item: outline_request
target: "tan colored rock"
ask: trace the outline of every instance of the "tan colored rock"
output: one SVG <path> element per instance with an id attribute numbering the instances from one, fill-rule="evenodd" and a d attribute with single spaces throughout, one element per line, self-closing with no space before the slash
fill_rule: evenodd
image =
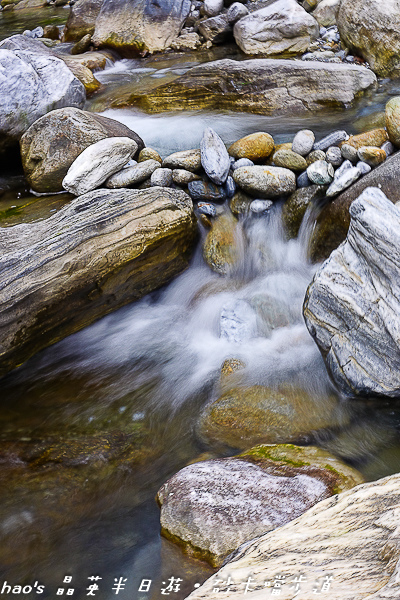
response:
<path id="1" fill-rule="evenodd" d="M 213 223 L 212 229 L 209 232 L 204 243 L 203 254 L 206 263 L 216 272 L 222 274 L 227 274 L 236 266 L 240 258 L 240 243 L 243 235 L 241 226 L 230 212 L 218 216 Z"/>
<path id="2" fill-rule="evenodd" d="M 397 96 L 390 99 L 386 105 L 385 112 L 385 116 L 386 126 L 388 134 L 389 139 L 395 146 L 400 147 L 400 96 Z"/>
<path id="3" fill-rule="evenodd" d="M 162 165 L 164 167 L 175 169 L 184 169 L 189 171 L 196 172 L 200 170 L 202 166 L 201 163 L 201 154 L 200 149 L 189 150 L 181 151 L 174 153 L 170 155 L 163 160 Z"/>
<path id="4" fill-rule="evenodd" d="M 253 197 L 240 190 L 235 193 L 229 204 L 231 212 L 236 216 L 246 214 L 249 212 L 251 203 L 254 199 Z"/>
<path id="5" fill-rule="evenodd" d="M 1 375 L 21 364 L 38 351 L 81 329 L 100 317 L 125 304 L 139 298 L 162 285 L 187 266 L 196 234 L 191 198 L 182 192 L 165 188 L 153 188 L 145 191 L 129 190 L 97 190 L 75 199 L 50 218 L 30 224 L 23 224 L 0 230 L 1 291 L 0 302 L 0 371 Z"/>
<path id="6" fill-rule="evenodd" d="M 279 596 L 280 600 L 308 600 L 320 596 L 313 592 L 314 587 L 323 598 L 322 587 L 326 581 L 326 596 L 331 600 L 397 600 L 399 596 L 400 562 L 399 520 L 400 516 L 400 473 L 374 482 L 361 485 L 317 504 L 297 519 L 255 540 L 240 549 L 225 566 L 189 596 L 190 600 L 217 600 L 228 591 L 226 583 L 230 576 L 229 600 L 265 600 L 266 595 L 265 582 L 269 582 L 272 587 L 278 575 L 287 574 Z M 253 577 L 248 592 L 244 595 L 244 587 L 249 577 Z M 294 579 L 301 574 L 305 577 L 297 588 Z M 216 580 L 220 581 L 219 592 L 215 592 Z"/>
<path id="7" fill-rule="evenodd" d="M 251 166 L 249 167 L 240 167 L 233 172 L 233 177 L 237 185 L 246 192 L 259 198 L 264 198 L 268 199 L 290 194 L 296 190 L 296 177 L 292 171 L 280 167 L 258 166 Z"/>
<path id="8" fill-rule="evenodd" d="M 339 145 L 340 147 L 345 144 L 353 147 L 357 150 L 363 146 L 375 146 L 380 147 L 383 143 L 389 139 L 387 131 L 383 128 L 378 128 L 367 132 L 349 137 L 349 139 Z"/>
<path id="9" fill-rule="evenodd" d="M 214 443 L 221 443 L 236 448 L 244 449 L 256 444 L 292 443 L 311 439 L 314 431 L 338 426 L 345 423 L 347 419 L 343 408 L 334 396 L 322 397 L 312 397 L 305 391 L 287 386 L 283 386 L 277 390 L 261 386 L 254 386 L 247 388 L 234 388 L 224 393 L 219 399 L 205 407 L 201 415 L 198 430 L 202 439 Z"/>
<path id="10" fill-rule="evenodd" d="M 63 34 L 63 41 L 73 41 L 81 39 L 84 35 L 88 34 L 93 35 L 95 28 L 95 21 L 99 14 L 103 0 L 77 0 L 71 7 L 67 22 Z"/>
<path id="11" fill-rule="evenodd" d="M 263 132 L 259 132 L 257 133 L 251 134 L 233 143 L 228 149 L 229 155 L 234 157 L 235 159 L 246 158 L 256 162 L 268 158 L 271 154 L 274 148 L 274 139 L 270 134 Z"/>
<path id="12" fill-rule="evenodd" d="M 274 153 L 272 160 L 276 166 L 285 168 L 290 169 L 296 171 L 304 171 L 307 167 L 307 163 L 304 157 L 290 150 L 281 149 Z"/>
<path id="13" fill-rule="evenodd" d="M 371 166 L 371 167 L 375 167 L 382 163 L 386 160 L 387 156 L 384 150 L 380 148 L 373 146 L 362 146 L 358 151 L 358 156 L 361 161 L 365 162 Z"/>
<path id="14" fill-rule="evenodd" d="M 324 151 L 320 150 L 316 150 L 309 153 L 306 157 L 307 167 L 309 166 L 315 162 L 322 160 L 322 161 L 326 159 L 326 154 Z"/>
<path id="15" fill-rule="evenodd" d="M 323 0 L 318 3 L 318 5 L 311 15 L 318 21 L 320 26 L 327 27 L 331 26 L 336 25 L 337 18 L 341 0 Z"/>
<path id="16" fill-rule="evenodd" d="M 101 88 L 101 84 L 96 78 L 91 70 L 85 66 L 81 64 L 80 59 L 76 60 L 75 57 L 66 55 L 60 55 L 60 57 L 65 63 L 71 71 L 76 78 L 84 85 L 86 92 L 87 96 L 89 96 Z"/>
<path id="17" fill-rule="evenodd" d="M 162 163 L 162 159 L 158 152 L 154 149 L 149 147 L 146 147 L 141 150 L 139 154 L 138 161 L 139 163 L 148 160 L 155 160 L 159 162 L 160 163 Z"/>

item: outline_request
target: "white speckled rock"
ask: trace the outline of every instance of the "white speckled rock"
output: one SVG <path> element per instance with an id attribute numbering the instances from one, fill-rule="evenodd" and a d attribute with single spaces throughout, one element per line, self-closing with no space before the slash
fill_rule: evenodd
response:
<path id="1" fill-rule="evenodd" d="M 315 141 L 315 137 L 314 133 L 310 130 L 300 130 L 295 136 L 292 143 L 292 151 L 304 156 L 308 155 L 312 151 Z"/>
<path id="2" fill-rule="evenodd" d="M 201 157 L 201 162 L 204 169 L 209 178 L 217 185 L 222 185 L 227 179 L 229 171 L 231 165 L 229 155 L 223 142 L 217 133 L 209 127 L 204 132 L 200 145 Z"/>
<path id="3" fill-rule="evenodd" d="M 351 221 L 346 240 L 329 258 L 318 271 L 308 289 L 304 305 L 304 316 L 308 330 L 315 339 L 333 379 L 343 393 L 349 395 L 381 395 L 391 397 L 400 397 L 400 322 L 399 318 L 400 278 L 400 212 L 378 188 L 367 188 L 350 206 Z"/>
<path id="4" fill-rule="evenodd" d="M 325 161 L 320 160 L 313 163 L 307 168 L 307 173 L 309 180 L 315 184 L 320 185 L 325 185 L 331 183 L 333 179 L 334 175 L 334 170 L 333 166 Z"/>
<path id="5" fill-rule="evenodd" d="M 111 175 L 119 171 L 130 159 L 137 152 L 138 146 L 134 140 L 124 137 L 114 137 L 101 140 L 85 149 L 75 160 L 72 164 L 63 180 L 62 185 L 64 189 L 77 196 L 86 193 L 95 189 L 105 182 Z"/>
<path id="6" fill-rule="evenodd" d="M 236 42 L 243 52 L 254 55 L 259 54 L 265 55 L 287 53 L 296 54 L 305 52 L 311 42 L 319 37 L 319 26 L 316 20 L 310 15 L 294 0 L 277 0 L 267 6 L 251 13 L 237 22 L 234 27 L 234 35 Z"/>
<path id="7" fill-rule="evenodd" d="M 160 169 L 160 163 L 153 159 L 149 159 L 117 172 L 107 179 L 106 184 L 106 188 L 120 188 L 127 187 L 131 185 L 135 185 L 140 183 L 151 177 L 153 173 Z"/>
<path id="8" fill-rule="evenodd" d="M 155 186 L 168 187 L 172 184 L 172 170 L 167 168 L 159 168 L 154 170 L 151 176 L 150 180 L 151 186 Z"/>
<path id="9" fill-rule="evenodd" d="M 346 189 L 356 181 L 358 180 L 361 175 L 361 171 L 356 167 L 352 167 L 345 170 L 342 175 L 334 179 L 334 180 L 327 190 L 326 195 L 328 197 L 333 197 L 341 192 Z"/>
<path id="10" fill-rule="evenodd" d="M 400 473 L 380 480 L 358 486 L 350 490 L 322 501 L 295 520 L 242 546 L 219 571 L 189 596 L 190 600 L 218 600 L 222 597 L 231 600 L 264 600 L 272 594 L 266 590 L 265 581 L 272 586 L 277 575 L 287 574 L 278 596 L 279 600 L 310 600 L 314 598 L 326 598 L 332 600 L 399 600 L 400 560 L 399 520 L 400 516 Z M 332 577 L 324 593 L 321 589 L 326 577 Z M 251 576 L 248 594 L 244 594 L 245 584 Z M 298 588 L 294 580 L 300 581 L 299 574 L 305 575 Z"/>
<path id="11" fill-rule="evenodd" d="M 233 172 L 233 177 L 237 185 L 245 191 L 260 198 L 270 199 L 272 197 L 278 197 L 283 195 L 287 195 L 295 191 L 296 187 L 296 176 L 291 170 L 279 167 L 252 166 L 250 167 L 240 167 Z"/>
<path id="12" fill-rule="evenodd" d="M 234 2 L 230 7 L 227 13 L 227 15 L 228 23 L 232 25 L 242 18 L 246 16 L 249 12 L 246 6 L 240 2 Z"/>
<path id="13" fill-rule="evenodd" d="M 156 497 L 161 506 L 161 531 L 167 536 L 172 535 L 180 539 L 193 554 L 201 555 L 214 565 L 220 565 L 225 557 L 242 543 L 266 532 L 281 526 L 300 515 L 317 502 L 332 494 L 323 467 L 318 467 L 310 472 L 306 466 L 294 468 L 283 461 L 277 465 L 273 460 L 263 459 L 260 451 L 260 463 L 253 464 L 251 457 L 233 458 L 210 460 L 189 465 L 176 474 L 162 486 Z M 285 446 L 260 446 L 267 449 L 280 448 L 285 450 Z M 303 461 L 309 451 L 302 449 Z M 329 453 L 324 453 L 329 465 Z M 256 457 L 258 448 L 253 450 Z"/>

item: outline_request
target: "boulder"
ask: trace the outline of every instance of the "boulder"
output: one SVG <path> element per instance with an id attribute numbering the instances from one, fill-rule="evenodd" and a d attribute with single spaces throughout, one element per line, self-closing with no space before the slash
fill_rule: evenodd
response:
<path id="1" fill-rule="evenodd" d="M 225 595 L 230 600 L 240 600 L 244 597 L 259 600 L 267 596 L 266 587 L 278 589 L 281 600 L 308 600 L 315 597 L 327 597 L 331 600 L 393 600 L 398 598 L 400 571 L 399 511 L 400 495 L 400 475 L 396 474 L 374 482 L 361 485 L 320 502 L 295 520 L 242 546 L 219 571 L 189 596 L 190 600 L 217 600 Z M 248 585 L 247 595 L 243 596 L 247 581 Z"/>
<path id="2" fill-rule="evenodd" d="M 400 210 L 391 203 L 379 188 L 367 188 L 350 206 L 351 221 L 346 240 L 325 262 L 316 274 L 307 291 L 303 312 L 307 327 L 319 347 L 331 377 L 343 394 L 350 396 L 377 396 L 400 397 L 400 349 L 399 332 L 400 262 L 398 250 L 400 242 Z"/>
<path id="3" fill-rule="evenodd" d="M 241 50 L 247 54 L 256 55 L 261 54 L 265 55 L 296 54 L 305 52 L 312 41 L 319 37 L 319 27 L 318 22 L 299 5 L 296 0 L 276 0 L 276 1 L 259 10 L 253 12 L 239 20 L 234 27 L 234 37 Z"/>
<path id="4" fill-rule="evenodd" d="M 70 106 L 79 108 L 83 107 L 86 97 L 84 86 L 72 73 L 62 60 L 53 55 L 42 43 L 28 38 L 22 35 L 17 35 L 0 42 L 0 95 L 3 99 L 0 106 L 0 152 L 8 147 L 17 144 L 23 133 L 39 118 L 54 109 Z"/>
<path id="5" fill-rule="evenodd" d="M 373 71 L 383 77 L 398 77 L 400 73 L 400 0 L 387 0 L 383 2 L 379 0 L 342 0 L 340 5 L 337 22 L 342 41 L 347 46 L 353 51 L 361 55 L 370 65 Z"/>
<path id="6" fill-rule="evenodd" d="M 101 186 L 108 178 L 122 169 L 137 151 L 137 145 L 135 141 L 129 138 L 121 137 L 114 137 L 110 138 L 105 138 L 86 148 L 75 160 L 72 164 L 62 182 L 63 188 L 76 196 L 84 194 L 93 190 Z M 159 167 L 158 161 L 153 161 Z"/>
<path id="7" fill-rule="evenodd" d="M 36 192 L 56 192 L 62 190 L 62 181 L 73 162 L 87 147 L 107 137 L 127 137 L 135 141 L 140 151 L 145 144 L 138 135 L 127 127 L 112 119 L 74 108 L 65 108 L 50 112 L 36 121 L 30 127 L 22 137 L 20 142 L 22 163 L 27 181 Z"/>
<path id="8" fill-rule="evenodd" d="M 325 260 L 339 245 L 346 237 L 350 222 L 349 208 L 352 202 L 367 188 L 372 186 L 379 187 L 390 200 L 395 203 L 400 200 L 400 192 L 398 182 L 398 174 L 400 167 L 400 153 L 396 153 L 390 157 L 383 163 L 360 179 L 323 208 L 316 221 L 316 225 L 310 240 L 310 256 L 313 261 Z"/>
<path id="9" fill-rule="evenodd" d="M 95 28 L 95 23 L 100 11 L 103 1 L 104 0 L 77 0 L 71 7 L 67 22 L 63 32 L 63 42 L 79 40 L 84 36 L 88 34 L 93 35 Z"/>
<path id="10" fill-rule="evenodd" d="M 316 448 L 303 448 L 284 446 L 260 446 L 233 458 L 207 460 L 187 466 L 172 477 L 161 487 L 156 497 L 161 509 L 161 531 L 164 536 L 178 542 L 190 554 L 207 560 L 214 566 L 219 566 L 229 554 L 243 543 L 274 529 L 296 518 L 317 502 L 343 489 L 348 489 L 363 481 L 359 474 L 325 452 Z"/>
<path id="11" fill-rule="evenodd" d="M 160 0 L 156 2 L 149 0 L 103 0 L 100 12 L 96 21 L 93 42 L 95 46 L 112 48 L 124 55 L 132 55 L 165 50 L 179 34 L 189 13 L 191 5 L 190 0 Z"/>
<path id="12" fill-rule="evenodd" d="M 113 101 L 111 105 L 116 108 L 133 104 L 149 112 L 158 112 L 162 110 L 186 110 L 213 109 L 241 111 L 269 115 L 302 115 L 329 108 L 346 108 L 366 91 L 375 89 L 377 83 L 376 76 L 368 69 L 354 65 L 274 59 L 257 59 L 241 61 L 225 59 L 199 65 L 188 70 L 185 74 L 171 82 L 152 89 L 151 91 L 135 92 Z"/>
<path id="13" fill-rule="evenodd" d="M 30 224 L 22 224 L 0 230 L 0 260 L 1 264 L 0 291 L 0 376 L 18 366 L 39 350 L 86 326 L 95 320 L 121 306 L 139 298 L 164 284 L 187 266 L 196 236 L 196 229 L 191 200 L 185 193 L 167 188 L 154 188 L 147 190 L 97 190 L 75 199 L 50 218 Z"/>
<path id="14" fill-rule="evenodd" d="M 220 398 L 206 406 L 201 415 L 198 428 L 199 436 L 208 443 L 227 445 L 234 448 L 245 449 L 252 445 L 263 443 L 271 444 L 282 443 L 310 442 L 317 430 L 334 428 L 346 423 L 346 416 L 337 399 L 333 396 L 319 397 L 313 396 L 301 389 L 285 386 L 275 389 L 259 385 L 246 388 L 234 388 L 224 392 Z"/>
<path id="15" fill-rule="evenodd" d="M 312 15 L 317 21 L 321 27 L 328 27 L 336 25 L 337 18 L 341 1 L 342 0 L 322 0 L 313 12 Z"/>
<path id="16" fill-rule="evenodd" d="M 234 180 L 239 187 L 246 192 L 257 197 L 267 199 L 287 195 L 295 191 L 296 187 L 296 178 L 293 172 L 288 169 L 277 167 L 252 166 L 248 167 L 240 167 L 234 171 L 233 176 Z"/>
<path id="17" fill-rule="evenodd" d="M 207 40 L 215 44 L 219 44 L 227 41 L 232 35 L 232 28 L 228 21 L 226 13 L 221 15 L 215 16 L 200 22 L 199 25 L 199 33 Z"/>

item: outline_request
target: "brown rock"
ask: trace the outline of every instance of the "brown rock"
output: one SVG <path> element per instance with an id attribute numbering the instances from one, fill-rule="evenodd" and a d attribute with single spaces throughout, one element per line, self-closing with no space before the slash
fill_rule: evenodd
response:
<path id="1" fill-rule="evenodd" d="M 237 141 L 228 148 L 228 153 L 236 159 L 247 158 L 253 161 L 260 161 L 270 156 L 274 148 L 274 140 L 270 134 L 263 132 L 260 132 L 251 134 Z"/>
<path id="2" fill-rule="evenodd" d="M 360 160 L 365 162 L 371 166 L 375 167 L 382 163 L 386 160 L 387 156 L 384 150 L 380 148 L 372 146 L 362 146 L 358 151 L 358 156 Z"/>
<path id="3" fill-rule="evenodd" d="M 384 128 L 378 128 L 358 135 L 352 136 L 347 140 L 339 145 L 340 147 L 345 144 L 352 146 L 358 150 L 363 146 L 373 146 L 380 147 L 383 143 L 389 139 L 388 134 Z"/>
<path id="4" fill-rule="evenodd" d="M 161 163 L 163 162 L 161 157 L 157 151 L 152 148 L 148 147 L 146 147 L 141 150 L 139 154 L 138 161 L 139 163 L 148 160 L 155 160 Z"/>
<path id="5" fill-rule="evenodd" d="M 390 140 L 395 146 L 400 147 L 400 97 L 397 96 L 393 98 L 386 104 L 385 115 L 386 126 L 388 134 Z"/>
<path id="6" fill-rule="evenodd" d="M 304 171 L 307 167 L 307 163 L 304 157 L 296 153 L 291 150 L 285 149 L 281 149 L 274 153 L 272 159 L 275 165 L 279 167 L 282 167 L 296 171 Z"/>
<path id="7" fill-rule="evenodd" d="M 204 245 L 203 251 L 203 255 L 206 262 L 215 272 L 222 274 L 227 274 L 237 265 L 240 255 L 238 245 L 238 239 L 242 234 L 240 225 L 230 212 L 221 215 L 214 220 L 212 228 L 207 235 Z"/>

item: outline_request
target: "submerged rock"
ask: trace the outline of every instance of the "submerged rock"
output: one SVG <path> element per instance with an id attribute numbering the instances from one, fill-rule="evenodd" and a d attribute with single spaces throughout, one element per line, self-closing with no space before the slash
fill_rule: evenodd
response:
<path id="1" fill-rule="evenodd" d="M 105 182 L 110 176 L 117 172 L 136 154 L 138 147 L 135 141 L 131 139 L 123 137 L 115 137 L 111 138 L 106 138 L 86 148 L 75 160 L 72 164 L 62 182 L 63 188 L 76 196 L 84 194 L 95 189 Z M 140 164 L 125 170 L 135 169 L 140 168 Z M 158 169 L 159 165 L 158 161 L 153 161 Z"/>
<path id="2" fill-rule="evenodd" d="M 220 274 L 227 274 L 236 266 L 240 256 L 240 250 L 239 245 L 242 235 L 241 226 L 231 213 L 226 213 L 219 216 L 214 222 L 212 228 L 209 232 L 204 243 L 203 254 L 206 263 L 216 272 Z"/>
<path id="3" fill-rule="evenodd" d="M 53 55 L 44 45 L 20 34 L 4 40 L 0 44 L 0 95 L 2 99 L 0 106 L 0 152 L 8 147 L 17 144 L 22 135 L 29 127 L 33 123 L 42 116 L 52 110 L 68 106 L 81 108 L 84 104 L 86 98 L 85 89 L 82 83 L 75 77 L 62 60 Z"/>
<path id="4" fill-rule="evenodd" d="M 377 83 L 376 76 L 368 69 L 354 65 L 274 59 L 258 59 L 239 61 L 225 59 L 199 65 L 188 70 L 185 74 L 171 82 L 159 86 L 149 91 L 136 91 L 116 100 L 112 104 L 113 108 L 134 104 L 149 112 L 160 112 L 160 110 L 190 110 L 209 109 L 243 111 L 268 115 L 295 115 L 308 114 L 328 108 L 346 108 L 365 92 L 374 89 Z"/>
<path id="5" fill-rule="evenodd" d="M 160 287 L 187 266 L 196 236 L 196 229 L 191 200 L 184 192 L 163 188 L 153 188 L 144 191 L 132 190 L 97 190 L 75 199 L 50 218 L 30 224 L 22 224 L 9 228 L 0 228 L 1 295 L 0 308 L 0 325 L 2 333 L 0 348 L 0 376 L 16 367 L 40 350 L 81 329 L 102 316 Z"/>
<path id="6" fill-rule="evenodd" d="M 345 243 L 335 250 L 317 273 L 308 289 L 304 305 L 304 316 L 307 327 L 317 344 L 333 379 L 341 391 L 347 395 L 365 396 L 378 395 L 400 398 L 400 357 L 398 307 L 400 294 L 399 283 L 400 264 L 398 250 L 400 242 L 400 212 L 378 188 L 368 188 L 350 206 L 351 222 Z"/>
<path id="7" fill-rule="evenodd" d="M 62 181 L 73 162 L 87 147 L 103 139 L 111 137 L 128 137 L 136 142 L 139 150 L 144 147 L 144 142 L 137 134 L 115 120 L 74 108 L 65 108 L 52 111 L 35 121 L 22 137 L 20 142 L 22 163 L 27 181 L 36 192 L 56 192 L 62 190 Z"/>
<path id="8" fill-rule="evenodd" d="M 303 390 L 286 386 L 275 389 L 262 386 L 253 386 L 248 388 L 235 388 L 224 393 L 219 399 L 205 407 L 201 415 L 198 429 L 200 437 L 205 441 L 244 449 L 252 445 L 262 443 L 285 443 L 311 441 L 316 430 L 336 427 L 346 422 L 337 399 L 333 396 L 323 397 L 313 397 Z"/>
<path id="9" fill-rule="evenodd" d="M 400 475 L 396 474 L 374 482 L 361 485 L 317 504 L 295 520 L 242 546 L 221 569 L 190 595 L 191 600 L 216 600 L 229 593 L 229 600 L 238 600 L 243 598 L 244 583 L 251 577 L 251 587 L 245 597 L 259 599 L 266 596 L 265 581 L 273 586 L 279 574 L 288 574 L 284 581 L 282 598 L 286 600 L 306 600 L 325 593 L 330 600 L 375 600 L 394 599 L 398 597 L 398 582 L 400 575 L 400 546 L 398 534 Z M 298 589 L 299 574 L 304 574 L 300 584 Z"/>
<path id="10" fill-rule="evenodd" d="M 207 460 L 187 466 L 176 474 L 161 487 L 157 495 L 157 500 L 161 508 L 161 522 L 162 534 L 183 546 L 188 553 L 200 558 L 204 558 L 214 566 L 221 565 L 226 556 L 242 544 L 262 534 L 277 528 L 296 518 L 317 502 L 343 489 L 349 489 L 363 480 L 359 474 L 325 452 L 316 448 L 302 448 L 291 446 L 260 446 L 233 458 Z"/>
<path id="11" fill-rule="evenodd" d="M 254 55 L 261 54 L 265 55 L 292 54 L 298 54 L 304 52 L 308 47 L 319 35 L 319 27 L 317 21 L 310 15 L 294 0 L 277 0 L 262 8 L 257 10 L 242 18 L 235 24 L 234 33 L 236 42 L 244 53 Z"/>
<path id="12" fill-rule="evenodd" d="M 189 13 L 191 4 L 189 0 L 161 0 L 157 2 L 150 0 L 103 0 L 100 12 L 96 20 L 93 42 L 96 46 L 113 48 L 123 54 L 130 55 L 165 50 L 178 36 Z"/>

